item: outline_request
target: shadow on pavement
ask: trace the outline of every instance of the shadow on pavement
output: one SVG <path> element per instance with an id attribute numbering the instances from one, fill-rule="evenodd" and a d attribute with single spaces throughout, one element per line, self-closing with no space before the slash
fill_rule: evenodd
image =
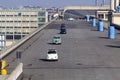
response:
<path id="1" fill-rule="evenodd" d="M 51 45 L 54 45 L 52 42 L 47 44 Z"/>
<path id="2" fill-rule="evenodd" d="M 90 30 L 93 31 L 99 31 L 97 30 Z"/>
<path id="3" fill-rule="evenodd" d="M 116 33 L 119 34 L 120 34 L 120 33 Z"/>
<path id="4" fill-rule="evenodd" d="M 110 39 L 107 37 L 100 37 L 98 38 L 105 39 Z"/>
<path id="5" fill-rule="evenodd" d="M 57 60 L 53 60 L 43 59 L 38 59 L 41 61 L 50 62 L 59 61 Z"/>
<path id="6" fill-rule="evenodd" d="M 106 45 L 107 47 L 116 48 L 120 48 L 120 46 L 110 45 Z"/>

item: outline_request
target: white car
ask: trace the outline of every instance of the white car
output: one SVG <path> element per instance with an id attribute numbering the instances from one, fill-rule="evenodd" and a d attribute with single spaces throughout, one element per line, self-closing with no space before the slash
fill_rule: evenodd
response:
<path id="1" fill-rule="evenodd" d="M 73 18 L 68 18 L 69 22 L 70 21 L 76 20 Z"/>
<path id="2" fill-rule="evenodd" d="M 58 57 L 57 50 L 53 49 L 49 49 L 49 50 L 47 54 L 47 60 L 54 60 L 58 61 Z"/>

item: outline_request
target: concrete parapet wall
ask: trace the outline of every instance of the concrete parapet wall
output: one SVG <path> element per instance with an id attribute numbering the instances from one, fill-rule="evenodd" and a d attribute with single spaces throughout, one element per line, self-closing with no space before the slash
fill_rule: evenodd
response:
<path id="1" fill-rule="evenodd" d="M 1 51 L 0 55 L 0 59 L 1 59 L 7 55 L 12 51 L 21 45 L 26 41 L 36 34 L 43 29 L 48 25 L 54 21 L 55 20 L 57 19 L 55 19 L 46 24 L 42 26 L 34 32 L 20 40 L 20 41 L 6 49 L 7 50 Z"/>
<path id="2" fill-rule="evenodd" d="M 112 19 L 112 24 L 115 24 L 120 26 L 120 20 L 119 22 L 120 18 L 120 13 L 112 13 L 112 17 L 111 15 Z"/>
<path id="3" fill-rule="evenodd" d="M 110 25 L 114 26 L 116 29 L 120 30 L 120 25 L 112 24 Z"/>
<path id="4" fill-rule="evenodd" d="M 20 63 L 19 64 L 16 68 L 5 80 L 17 80 L 17 79 L 19 76 L 19 74 L 20 76 L 23 71 L 23 65 L 24 64 Z"/>
<path id="5" fill-rule="evenodd" d="M 4 80 L 10 75 L 0 75 L 0 80 Z"/>

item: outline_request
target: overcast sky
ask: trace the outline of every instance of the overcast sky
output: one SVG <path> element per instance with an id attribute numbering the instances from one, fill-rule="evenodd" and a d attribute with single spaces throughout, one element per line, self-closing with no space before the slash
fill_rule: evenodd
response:
<path id="1" fill-rule="evenodd" d="M 40 6 L 44 8 L 54 7 L 58 7 L 59 9 L 59 7 L 70 6 L 81 6 L 85 5 L 83 6 L 92 5 L 92 6 L 96 4 L 95 3 L 96 0 L 0 0 L 0 6 L 8 7 L 12 7 L 25 6 L 30 6 L 28 5 L 35 6 Z M 103 0 L 97 0 L 98 1 L 98 5 L 101 5 Z M 110 0 L 105 0 L 105 4 L 109 4 Z"/>

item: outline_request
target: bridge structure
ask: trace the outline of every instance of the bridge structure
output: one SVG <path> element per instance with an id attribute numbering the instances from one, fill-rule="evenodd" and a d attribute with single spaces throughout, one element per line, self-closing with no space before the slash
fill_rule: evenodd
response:
<path id="1" fill-rule="evenodd" d="M 93 10 L 106 11 L 110 10 L 110 6 L 108 5 L 104 6 L 69 6 L 62 8 L 59 10 L 59 14 L 60 16 L 64 16 L 64 13 L 68 10 Z M 88 15 L 89 15 L 89 14 L 88 13 Z"/>

